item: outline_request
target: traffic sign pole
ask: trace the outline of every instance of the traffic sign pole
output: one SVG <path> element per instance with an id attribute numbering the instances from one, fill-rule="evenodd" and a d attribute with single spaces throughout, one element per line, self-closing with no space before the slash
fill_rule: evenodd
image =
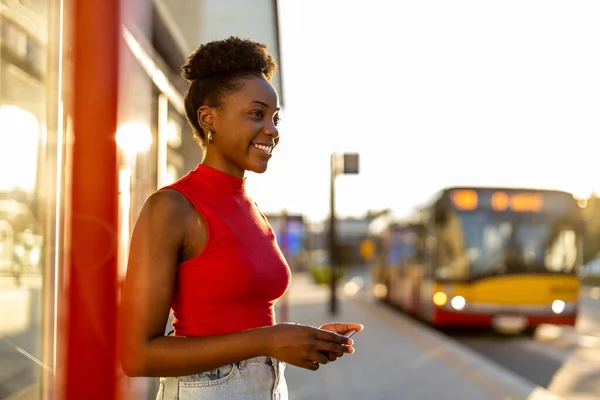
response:
<path id="1" fill-rule="evenodd" d="M 286 261 L 289 265 L 289 240 L 288 217 L 287 213 L 284 209 L 281 216 L 280 227 L 281 246 L 280 247 Z M 288 322 L 288 296 L 286 292 L 279 301 L 280 306 L 281 322 Z"/>
<path id="2" fill-rule="evenodd" d="M 330 312 L 333 316 L 337 314 L 338 307 L 337 304 L 337 294 L 336 292 L 338 271 L 340 267 L 340 258 L 339 249 L 337 244 L 335 206 L 335 179 L 339 173 L 346 174 L 358 174 L 359 170 L 359 155 L 355 153 L 349 153 L 341 155 L 332 152 L 331 159 L 330 200 L 330 221 L 328 240 L 329 238 L 329 255 L 331 276 L 330 277 Z M 343 165 L 339 168 L 337 161 L 339 160 L 343 161 Z"/>

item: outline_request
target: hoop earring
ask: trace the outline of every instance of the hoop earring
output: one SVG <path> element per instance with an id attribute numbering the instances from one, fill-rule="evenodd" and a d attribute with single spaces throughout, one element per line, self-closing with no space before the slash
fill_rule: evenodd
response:
<path id="1" fill-rule="evenodd" d="M 213 133 L 210 129 L 208 132 L 208 143 L 212 144 L 214 139 L 213 137 Z"/>

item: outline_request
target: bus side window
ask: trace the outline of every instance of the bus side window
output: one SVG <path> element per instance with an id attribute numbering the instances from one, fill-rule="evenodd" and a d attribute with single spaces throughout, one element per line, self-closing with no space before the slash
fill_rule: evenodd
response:
<path id="1" fill-rule="evenodd" d="M 415 246 L 415 262 L 418 264 L 422 264 L 425 262 L 426 258 L 426 249 L 425 247 L 426 237 L 424 233 L 420 232 L 417 237 L 417 238 Z"/>
<path id="2" fill-rule="evenodd" d="M 425 276 L 432 277 L 434 269 L 438 262 L 437 258 L 438 258 L 437 252 L 438 242 L 435 231 L 430 228 L 425 232 L 424 245 L 424 266 Z"/>

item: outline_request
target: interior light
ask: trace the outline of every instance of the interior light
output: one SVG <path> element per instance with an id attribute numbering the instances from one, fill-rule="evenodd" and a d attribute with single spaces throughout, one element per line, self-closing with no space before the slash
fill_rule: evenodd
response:
<path id="1" fill-rule="evenodd" d="M 128 154 L 133 154 L 149 150 L 152 144 L 152 134 L 150 131 L 149 127 L 144 124 L 135 122 L 130 122 L 119 127 L 116 134 L 116 139 L 118 147 L 120 148 Z"/>
<path id="2" fill-rule="evenodd" d="M 1 105 L 0 110 L 0 168 L 3 172 L 0 176 L 0 191 L 10 191 L 18 188 L 31 193 L 35 189 L 38 163 L 38 152 L 40 128 L 37 118 L 30 112 L 15 105 Z"/>

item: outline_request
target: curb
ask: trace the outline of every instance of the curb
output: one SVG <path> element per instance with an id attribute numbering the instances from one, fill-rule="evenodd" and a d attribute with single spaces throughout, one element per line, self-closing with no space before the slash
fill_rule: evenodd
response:
<path id="1" fill-rule="evenodd" d="M 589 348 L 600 347 L 600 336 L 587 334 L 578 332 L 571 326 L 547 324 L 541 324 L 536 328 L 534 336 L 536 340 L 544 341 L 548 342 L 552 341 L 556 341 L 575 346 Z"/>
<path id="2" fill-rule="evenodd" d="M 477 370 L 484 371 L 486 377 L 493 377 L 497 384 L 515 390 L 501 398 L 509 400 L 521 399 L 526 400 L 564 400 L 566 399 L 532 382 L 482 355 L 459 342 L 446 336 L 439 332 L 400 314 L 404 324 L 411 327 L 414 331 L 419 333 L 422 340 L 440 343 L 449 351 L 448 356 L 460 361 L 457 365 L 448 364 L 450 368 L 458 370 L 465 367 L 469 370 Z M 380 314 L 383 320 L 389 323 L 389 315 L 393 315 L 395 321 L 398 314 L 380 307 L 378 312 L 372 308 L 378 303 L 362 300 L 355 302 L 360 306 Z M 409 331 L 405 329 L 402 334 L 410 335 Z"/>
<path id="3" fill-rule="evenodd" d="M 527 400 L 565 400 L 564 398 L 552 393 L 545 389 L 540 387 L 537 387 L 527 398 Z"/>

